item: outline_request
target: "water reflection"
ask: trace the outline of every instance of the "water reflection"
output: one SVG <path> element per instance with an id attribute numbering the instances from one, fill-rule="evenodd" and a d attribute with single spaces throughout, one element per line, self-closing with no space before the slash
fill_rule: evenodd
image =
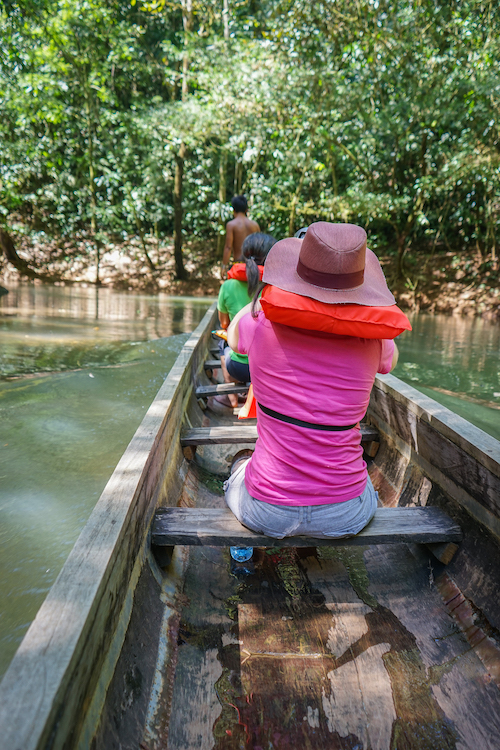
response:
<path id="1" fill-rule="evenodd" d="M 181 314 L 177 313 L 176 323 L 182 322 L 188 326 L 193 322 L 192 310 L 207 301 L 200 298 L 192 298 L 172 297 L 162 293 L 154 295 L 119 292 L 106 288 L 60 287 L 49 285 L 19 285 L 9 289 L 9 293 L 0 299 L 0 315 L 13 315 L 17 317 L 43 318 L 60 317 L 66 319 L 112 321 L 145 321 L 147 325 L 155 325 L 156 320 L 161 326 L 161 336 L 174 335 L 180 331 L 173 330 L 172 322 L 176 315 L 175 310 L 181 309 Z"/>
<path id="2" fill-rule="evenodd" d="M 403 334 L 397 341 L 400 352 L 400 360 L 394 374 L 480 427 L 500 440 L 500 326 L 494 322 L 481 319 L 420 314 L 411 317 L 413 331 Z"/>
<path id="3" fill-rule="evenodd" d="M 153 340 L 191 331 L 196 327 L 211 300 L 188 298 L 173 298 L 161 293 L 154 296 L 115 292 L 109 289 L 88 289 L 65 287 L 20 285 L 0 299 L 0 334 L 2 342 L 0 353 L 0 377 L 118 363 L 126 361 L 132 356 L 130 342 Z"/>

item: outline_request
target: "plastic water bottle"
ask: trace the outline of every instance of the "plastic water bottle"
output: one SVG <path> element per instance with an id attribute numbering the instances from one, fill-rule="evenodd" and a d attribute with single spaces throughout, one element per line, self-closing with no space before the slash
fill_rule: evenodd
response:
<path id="1" fill-rule="evenodd" d="M 251 559 L 253 552 L 253 547 L 230 546 L 230 552 L 231 556 L 235 561 L 240 562 L 245 562 Z"/>

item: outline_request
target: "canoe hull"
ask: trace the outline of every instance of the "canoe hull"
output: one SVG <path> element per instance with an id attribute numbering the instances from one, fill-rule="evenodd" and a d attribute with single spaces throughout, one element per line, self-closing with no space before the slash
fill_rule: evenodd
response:
<path id="1" fill-rule="evenodd" d="M 476 671 L 483 669 L 495 685 L 500 663 L 496 634 L 500 633 L 500 578 L 497 568 L 500 528 L 500 444 L 392 376 L 377 377 L 367 418 L 381 435 L 379 447 L 372 445 L 370 473 L 385 506 L 437 506 L 447 511 L 466 533 L 448 569 L 414 546 L 398 545 L 385 553 L 379 546 L 332 550 L 332 559 L 322 558 L 323 552 L 296 551 L 290 564 L 260 562 L 269 573 L 269 589 L 259 584 L 243 602 L 233 576 L 227 579 L 227 549 L 175 547 L 169 565 L 153 556 L 150 546 L 151 523 L 157 507 L 222 507 L 221 476 L 227 475 L 232 455 L 245 445 L 204 445 L 195 452 L 181 446 L 181 430 L 229 424 L 234 417 L 210 415 L 194 388 L 209 385 L 204 369 L 216 313 L 214 304 L 190 338 L 117 467 L 54 586 L 33 623 L 0 686 L 0 725 L 5 747 L 22 750 L 53 748 L 157 750 L 187 737 L 186 721 L 202 722 L 205 741 L 199 747 L 223 746 L 231 731 L 236 739 L 243 725 L 222 698 L 220 680 L 231 671 L 238 645 L 237 628 L 245 648 L 265 649 L 266 640 L 279 632 L 292 651 L 281 673 L 293 684 L 293 669 L 303 669 L 316 707 L 306 724 L 290 724 L 290 737 L 306 734 L 313 747 L 319 746 L 310 733 L 322 715 L 321 743 L 336 734 L 341 747 L 344 729 L 353 739 L 367 737 L 366 721 L 358 716 L 343 726 L 335 712 L 336 677 L 356 669 L 350 656 L 334 664 L 328 634 L 333 612 L 322 571 L 329 569 L 337 584 L 338 622 L 348 627 L 357 611 L 362 628 L 368 628 L 376 652 L 382 659 L 384 638 L 392 638 L 389 655 L 380 662 L 380 690 L 395 689 L 399 721 L 417 727 L 419 719 L 403 704 L 407 682 L 397 683 L 397 668 L 405 669 L 406 650 L 415 654 L 410 681 L 424 670 L 409 622 L 423 615 L 411 598 L 435 586 L 425 617 L 432 617 L 440 601 L 436 627 L 442 634 L 445 622 L 453 622 L 477 659 Z M 274 689 L 270 656 L 249 659 L 240 651 L 241 704 L 235 702 L 240 715 L 258 727 L 258 714 L 267 706 L 266 689 L 277 706 L 283 702 Z M 175 671 L 179 657 L 179 642 L 199 666 L 213 663 L 213 681 L 207 671 L 206 683 L 212 690 L 209 700 L 201 688 L 190 713 L 183 707 Z M 291 607 L 298 606 L 302 590 L 311 618 L 311 640 L 323 629 L 323 646 L 318 647 L 321 681 L 311 656 L 293 653 Z M 451 741 L 443 727 L 444 709 L 434 706 L 430 683 L 421 689 L 422 707 L 430 705 L 444 741 Z M 208 623 L 202 640 L 188 631 L 189 620 Z M 265 673 L 268 684 L 252 704 L 248 696 Z M 383 732 L 402 731 L 388 708 Z M 369 591 L 364 576 L 356 578 L 357 566 L 373 569 Z M 298 579 L 278 579 L 288 568 L 297 572 Z M 491 713 L 500 730 L 500 700 Z M 263 614 L 269 606 L 278 619 L 267 621 Z M 280 587 L 279 606 L 268 596 Z M 183 656 L 177 673 L 188 674 Z M 407 597 L 408 623 L 400 597 Z M 307 699 L 298 701 L 308 717 Z M 213 745 L 213 730 L 223 738 Z M 201 641 L 210 645 L 202 658 Z M 229 604 L 216 608 L 225 595 Z M 494 704 L 490 687 L 487 700 Z"/>

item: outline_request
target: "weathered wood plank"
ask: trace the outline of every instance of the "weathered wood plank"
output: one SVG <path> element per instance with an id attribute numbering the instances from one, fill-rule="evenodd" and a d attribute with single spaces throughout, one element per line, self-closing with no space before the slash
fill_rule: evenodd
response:
<path id="1" fill-rule="evenodd" d="M 211 396 L 229 394 L 237 394 L 246 393 L 248 390 L 248 384 L 236 383 L 224 383 L 215 385 L 201 386 L 197 387 L 195 393 L 198 398 L 206 398 Z"/>
<path id="2" fill-rule="evenodd" d="M 194 558 L 184 592 L 191 604 L 184 610 L 168 740 L 169 750 L 195 748 L 281 747 L 313 750 L 357 748 L 384 750 L 391 747 L 475 750 L 497 750 L 500 727 L 500 693 L 491 677 L 452 620 L 428 574 L 425 555 L 402 545 L 327 550 L 294 556 L 292 550 L 254 552 L 254 573 L 241 581 L 230 574 L 229 558 L 218 549 L 190 550 Z M 214 724 L 213 713 L 220 713 Z"/>
<path id="3" fill-rule="evenodd" d="M 465 450 L 482 464 L 488 467 L 496 476 L 500 476 L 500 442 L 458 415 L 394 376 L 390 375 L 377 375 L 370 402 L 369 411 L 382 417 L 394 430 L 396 426 L 393 421 L 394 404 L 401 404 L 405 415 L 403 421 L 415 423 L 415 419 L 424 420 L 435 427 L 439 433 L 447 437 Z"/>
<path id="4" fill-rule="evenodd" d="M 433 544 L 428 544 L 427 546 L 429 550 L 433 555 L 437 559 L 444 564 L 447 565 L 450 563 L 455 554 L 459 547 L 454 543 L 435 543 Z"/>
<path id="5" fill-rule="evenodd" d="M 195 428 L 184 431 L 181 435 L 181 442 L 182 446 L 193 445 L 227 444 L 242 443 L 251 443 L 257 441 L 257 427 L 254 425 L 229 425 L 206 428 Z M 371 441 L 378 440 L 379 434 L 377 429 L 369 425 L 362 424 L 361 429 L 362 441 Z"/>
<path id="6" fill-rule="evenodd" d="M 229 444 L 245 442 L 250 443 L 257 441 L 257 431 L 255 425 L 228 425 L 205 428 L 195 428 L 186 430 L 181 433 L 181 442 L 182 446 L 193 445 Z"/>
<path id="7" fill-rule="evenodd" d="M 31 750 L 90 747 L 89 737 L 95 729 L 100 701 L 100 692 L 112 677 L 111 671 L 120 653 L 135 587 L 139 577 L 148 531 L 155 507 L 169 498 L 179 496 L 182 486 L 179 470 L 182 459 L 179 440 L 179 429 L 185 414 L 185 402 L 191 386 L 191 373 L 202 369 L 209 331 L 215 312 L 215 304 L 184 346 L 168 376 L 121 459 L 59 575 L 18 650 L 0 686 L 0 734 L 4 748 Z M 174 600 L 178 580 L 173 577 L 171 590 Z"/>
<path id="8" fill-rule="evenodd" d="M 468 510 L 477 520 L 499 536 L 500 532 L 500 442 L 469 423 L 465 420 L 391 375 L 377 376 L 370 400 L 369 414 L 382 433 L 394 441 L 406 460 L 418 465 L 425 475 Z"/>
<path id="9" fill-rule="evenodd" d="M 205 361 L 204 365 L 205 369 L 216 369 L 221 367 L 221 361 L 218 359 L 211 359 L 213 360 L 209 360 Z"/>
<path id="10" fill-rule="evenodd" d="M 262 534 L 254 532 L 241 525 L 229 509 L 199 508 L 160 508 L 155 515 L 152 533 L 152 544 L 158 546 L 179 544 L 217 546 L 236 545 L 251 545 L 256 547 L 277 546 L 307 547 L 316 546 L 341 546 L 379 544 L 401 542 L 431 543 L 442 542 L 456 542 L 462 540 L 462 533 L 460 527 L 440 509 L 435 507 L 426 508 L 381 508 L 377 510 L 371 523 L 355 537 L 336 539 L 316 539 L 308 537 L 289 537 L 282 540 L 277 540 Z"/>

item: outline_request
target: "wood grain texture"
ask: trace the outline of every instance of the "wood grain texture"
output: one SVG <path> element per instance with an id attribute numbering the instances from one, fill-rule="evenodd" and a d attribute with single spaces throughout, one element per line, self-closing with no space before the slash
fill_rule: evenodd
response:
<path id="1" fill-rule="evenodd" d="M 431 425 L 425 422 L 419 422 L 417 433 L 419 454 L 430 463 L 438 467 L 443 473 L 447 477 L 462 488 L 473 498 L 496 516 L 500 518 L 500 478 L 487 469 L 476 457 L 468 452 L 461 446 L 441 434 Z"/>
<path id="2" fill-rule="evenodd" d="M 193 578 L 187 581 L 186 593 L 191 601 L 181 635 L 180 660 L 183 667 L 174 686 L 176 716 L 168 740 L 168 750 L 239 750 L 244 747 L 283 750 L 351 750 L 365 748 L 381 750 L 497 750 L 500 724 L 500 694 L 482 664 L 452 621 L 436 589 L 429 585 L 426 554 L 416 555 L 405 545 L 386 547 L 326 550 L 334 557 L 321 557 L 314 551 L 285 550 L 264 552 L 255 562 L 255 572 L 237 584 L 228 561 L 210 576 L 213 548 L 193 562 Z M 216 606 L 234 618 L 235 643 L 213 628 Z M 217 696 L 220 714 L 212 726 L 213 714 L 205 715 Z M 234 587 L 224 597 L 222 582 Z"/>
<path id="3" fill-rule="evenodd" d="M 386 437 L 385 445 L 382 445 L 382 455 L 388 448 L 388 442 L 396 442 L 405 461 L 420 466 L 423 471 L 447 493 L 474 513 L 476 519 L 498 532 L 500 525 L 500 442 L 438 404 L 392 376 L 385 376 L 377 380 L 371 396 L 369 412 L 370 417 Z M 387 483 L 388 477 L 384 466 L 380 465 L 381 483 Z M 399 502 L 397 492 L 393 502 Z"/>
<path id="4" fill-rule="evenodd" d="M 258 436 L 256 425 L 228 425 L 223 426 L 200 428 L 195 428 L 183 431 L 181 438 L 181 442 L 182 446 L 193 445 L 225 444 L 246 443 L 251 443 L 256 441 Z M 369 425 L 361 424 L 361 435 L 362 441 L 368 441 L 377 440 L 379 436 L 379 431 Z"/>
<path id="5" fill-rule="evenodd" d="M 370 399 L 369 413 L 381 418 L 411 447 L 418 452 L 418 439 L 408 440 L 407 426 L 415 438 L 414 425 L 419 421 L 429 424 L 440 434 L 461 448 L 496 476 L 500 478 L 500 442 L 458 415 L 392 375 L 377 375 Z"/>
<path id="6" fill-rule="evenodd" d="M 500 442 L 455 413 L 426 396 L 393 375 L 377 375 L 375 381 L 370 402 L 369 411 L 375 414 L 382 414 L 384 408 L 379 399 L 385 394 L 388 398 L 385 403 L 390 405 L 390 409 L 386 411 L 386 416 L 392 412 L 394 404 L 401 404 L 407 419 L 412 420 L 412 416 L 433 425 L 439 433 L 451 440 L 475 457 L 495 474 L 500 477 Z"/>
<path id="7" fill-rule="evenodd" d="M 200 386 L 196 388 L 195 393 L 197 397 L 205 398 L 216 395 L 231 394 L 237 394 L 246 393 L 248 390 L 248 384 L 224 383 L 223 384 Z"/>
<path id="8" fill-rule="evenodd" d="M 438 508 L 378 508 L 373 519 L 356 537 L 337 539 L 316 539 L 308 537 L 288 537 L 280 541 L 246 529 L 235 517 L 229 509 L 205 508 L 161 508 L 156 513 L 152 529 L 152 544 L 156 546 L 178 544 L 217 546 L 232 545 L 250 545 L 256 547 L 292 546 L 297 547 L 326 546 L 342 546 L 393 543 L 404 541 L 421 543 L 461 541 L 462 535 L 460 527 Z"/>
<path id="9" fill-rule="evenodd" d="M 221 367 L 221 361 L 218 359 L 211 359 L 213 360 L 209 360 L 205 361 L 204 366 L 205 369 L 216 369 Z"/>

